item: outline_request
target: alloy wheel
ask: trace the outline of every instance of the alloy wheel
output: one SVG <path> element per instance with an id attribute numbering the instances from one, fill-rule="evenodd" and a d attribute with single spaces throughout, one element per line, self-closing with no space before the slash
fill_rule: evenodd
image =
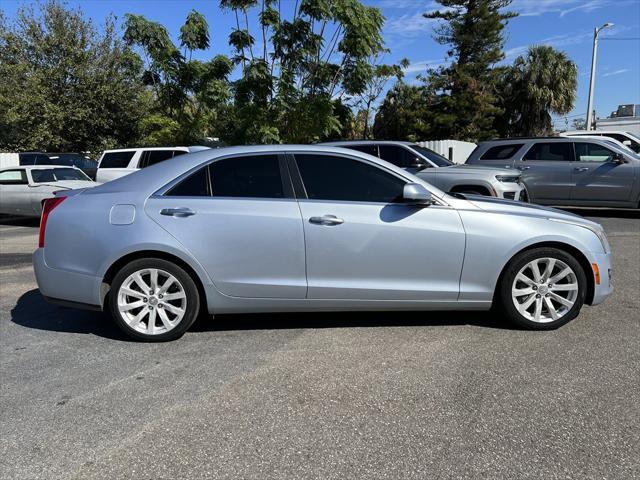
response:
<path id="1" fill-rule="evenodd" d="M 513 282 L 511 290 L 512 301 L 520 314 L 528 320 L 538 323 L 549 323 L 560 319 L 570 311 L 578 298 L 579 286 L 576 274 L 571 267 L 564 262 L 555 258 L 547 257 L 533 260 L 520 269 Z"/>
<path id="2" fill-rule="evenodd" d="M 139 332 L 149 335 L 158 335 L 166 333 L 176 327 L 184 317 L 187 306 L 187 296 L 184 288 L 177 278 L 164 270 L 153 268 L 145 268 L 137 271 L 128 276 L 122 283 L 118 291 L 117 300 L 118 311 L 129 327 Z"/>

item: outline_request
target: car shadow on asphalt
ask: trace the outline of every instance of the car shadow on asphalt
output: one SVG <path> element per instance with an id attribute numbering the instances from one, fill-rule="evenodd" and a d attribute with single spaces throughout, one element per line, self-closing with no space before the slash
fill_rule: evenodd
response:
<path id="1" fill-rule="evenodd" d="M 11 312 L 11 321 L 26 328 L 64 333 L 90 334 L 115 340 L 128 341 L 128 339 L 109 318 L 104 312 L 68 308 L 48 303 L 36 288 L 23 294 L 18 300 Z"/>
<path id="2" fill-rule="evenodd" d="M 314 312 L 292 313 L 236 314 L 217 315 L 213 317 L 203 314 L 188 331 L 199 332 L 258 330 L 341 328 L 361 327 L 370 328 L 384 327 L 441 326 L 460 326 L 467 325 L 497 329 L 516 329 L 499 316 L 490 312 L 395 311 L 393 312 Z M 131 341 L 117 327 L 105 313 L 64 307 L 48 303 L 36 288 L 23 294 L 11 311 L 11 321 L 26 328 L 63 333 L 89 334 L 120 341 Z"/>
<path id="3" fill-rule="evenodd" d="M 17 216 L 0 214 L 0 225 L 5 226 L 11 226 L 34 227 L 39 227 L 40 221 L 40 217 L 33 217 Z"/>

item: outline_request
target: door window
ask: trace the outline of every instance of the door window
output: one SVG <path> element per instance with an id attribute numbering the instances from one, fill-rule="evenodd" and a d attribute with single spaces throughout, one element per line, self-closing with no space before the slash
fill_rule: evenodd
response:
<path id="1" fill-rule="evenodd" d="M 142 157 L 139 163 L 139 168 L 145 168 L 152 165 L 156 164 L 169 159 L 173 158 L 174 154 L 174 150 L 150 150 L 143 152 Z"/>
<path id="2" fill-rule="evenodd" d="M 607 148 L 597 144 L 589 143 L 575 143 L 576 153 L 576 157 L 578 161 L 585 162 L 604 162 L 611 161 L 614 156 L 614 152 L 613 152 Z"/>
<path id="3" fill-rule="evenodd" d="M 380 158 L 401 168 L 408 168 L 414 165 L 416 162 L 417 155 L 413 154 L 404 148 L 396 145 L 379 145 Z"/>
<path id="4" fill-rule="evenodd" d="M 561 161 L 574 161 L 572 142 L 549 142 L 547 143 L 535 143 L 524 156 L 523 160 Z"/>
<path id="5" fill-rule="evenodd" d="M 202 197 L 206 197 L 210 196 L 209 183 L 209 167 L 207 166 L 201 168 L 183 180 L 166 193 L 169 196 L 179 196 Z"/>
<path id="6" fill-rule="evenodd" d="M 254 155 L 228 158 L 216 161 L 209 165 L 212 196 L 217 197 L 239 197 L 262 198 L 285 198 L 284 190 L 278 155 Z"/>
<path id="7" fill-rule="evenodd" d="M 104 154 L 98 168 L 127 168 L 129 164 L 135 153 L 135 151 L 122 151 L 120 152 L 109 152 Z"/>
<path id="8" fill-rule="evenodd" d="M 338 156 L 314 154 L 296 154 L 295 158 L 309 199 L 345 201 L 389 203 L 401 200 L 405 181 L 375 166 L 353 159 Z"/>
<path id="9" fill-rule="evenodd" d="M 512 158 L 517 151 L 521 148 L 523 144 L 508 144 L 504 145 L 500 145 L 489 148 L 480 158 L 480 160 L 507 160 Z"/>
<path id="10" fill-rule="evenodd" d="M 10 170 L 0 172 L 0 184 L 7 185 L 13 185 L 26 184 L 28 183 L 25 170 L 20 169 Z"/>

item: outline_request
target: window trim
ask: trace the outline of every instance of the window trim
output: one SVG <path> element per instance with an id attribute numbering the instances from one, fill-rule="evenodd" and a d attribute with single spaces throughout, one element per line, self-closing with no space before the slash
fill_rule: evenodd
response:
<path id="1" fill-rule="evenodd" d="M 218 157 L 211 159 L 188 170 L 166 184 L 151 195 L 151 198 L 192 199 L 201 199 L 222 200 L 235 199 L 265 201 L 287 201 L 296 200 L 292 180 L 286 164 L 286 154 L 282 151 L 268 152 L 264 151 L 251 153 L 239 153 Z M 283 192 L 285 196 L 283 198 L 263 197 L 217 197 L 212 194 L 213 191 L 211 183 L 210 166 L 215 162 L 239 157 L 258 156 L 264 155 L 277 155 L 281 181 L 283 186 Z M 177 196 L 173 197 L 168 194 L 174 187 L 201 168 L 207 168 L 208 188 L 209 196 Z"/>

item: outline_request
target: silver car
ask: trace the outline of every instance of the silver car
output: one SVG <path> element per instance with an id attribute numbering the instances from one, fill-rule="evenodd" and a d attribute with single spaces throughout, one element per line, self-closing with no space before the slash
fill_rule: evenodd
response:
<path id="1" fill-rule="evenodd" d="M 44 165 L 40 166 L 19 166 L 0 169 L 0 213 L 14 215 L 39 217 L 42 209 L 42 200 L 53 197 L 55 192 L 94 186 L 98 184 L 93 181 L 78 168 L 66 166 Z"/>
<path id="2" fill-rule="evenodd" d="M 479 144 L 467 160 L 467 164 L 509 168 L 522 173 L 522 180 L 526 186 L 531 201 L 539 204 L 554 205 L 640 208 L 640 156 L 625 148 L 621 148 L 606 139 L 601 139 L 574 137 L 549 137 L 545 138 L 515 138 L 489 141 Z"/>
<path id="3" fill-rule="evenodd" d="M 36 278 L 42 294 L 51 301 L 99 310 L 107 309 L 121 329 L 133 338 L 144 340 L 176 339 L 187 330 L 201 310 L 211 313 L 377 310 L 488 310 L 493 306 L 518 325 L 533 329 L 553 329 L 575 318 L 584 304 L 600 304 L 610 293 L 610 248 L 601 225 L 561 211 L 480 196 L 456 199 L 402 169 L 362 153 L 333 147 L 277 145 L 227 148 L 184 155 L 179 162 L 164 162 L 95 188 L 66 192 L 44 203 L 39 246 L 33 257 Z"/>
<path id="4" fill-rule="evenodd" d="M 411 142 L 399 141 L 360 140 L 325 143 L 324 145 L 337 146 L 363 152 L 391 163 L 410 172 L 446 192 L 492 196 L 506 199 L 524 201 L 528 200 L 526 190 L 520 181 L 520 173 L 502 168 L 478 165 L 457 165 L 451 162 L 443 156 L 434 151 Z"/>

